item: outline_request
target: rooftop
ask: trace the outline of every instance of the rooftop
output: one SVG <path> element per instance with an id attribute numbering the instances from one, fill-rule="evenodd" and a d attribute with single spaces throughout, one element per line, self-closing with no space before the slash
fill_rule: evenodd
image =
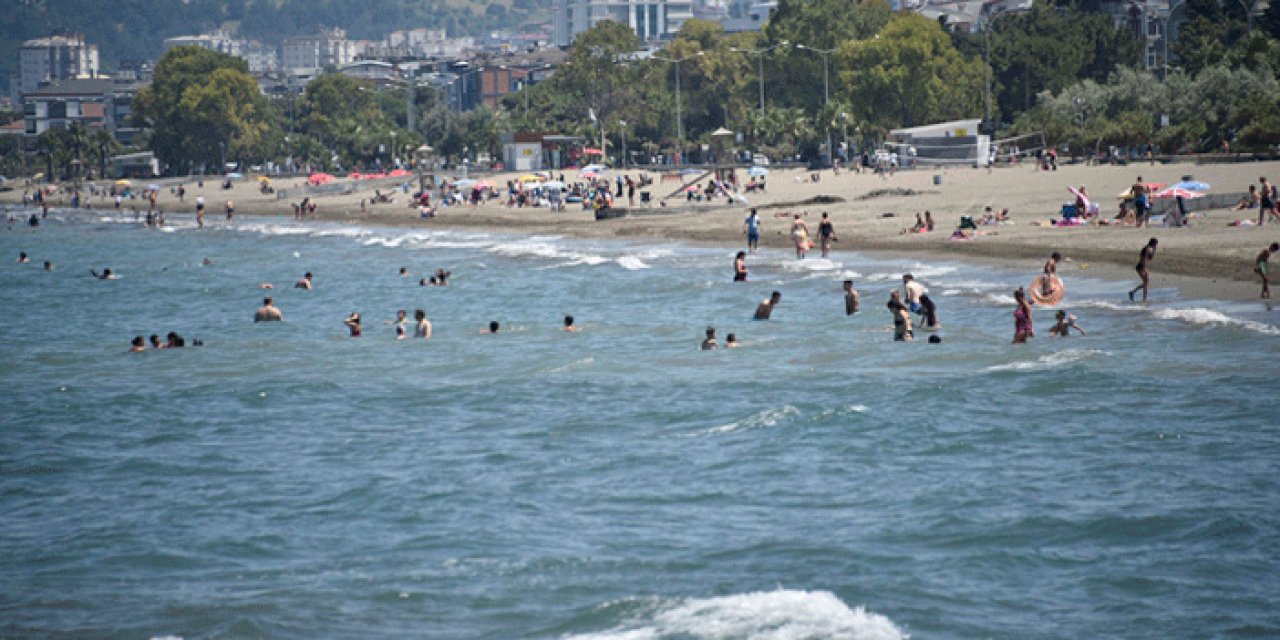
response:
<path id="1" fill-rule="evenodd" d="M 83 96 L 91 95 L 98 96 L 110 93 L 132 91 L 138 87 L 137 83 L 121 82 L 106 78 L 90 78 L 86 79 L 71 79 L 62 81 L 58 83 L 41 87 L 31 91 L 24 92 L 24 96 L 37 97 Z"/>

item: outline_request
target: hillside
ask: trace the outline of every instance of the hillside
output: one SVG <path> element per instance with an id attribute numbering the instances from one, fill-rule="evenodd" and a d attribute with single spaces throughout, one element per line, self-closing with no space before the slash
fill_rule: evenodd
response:
<path id="1" fill-rule="evenodd" d="M 374 4 L 347 0 L 73 0 L 0 0 L 6 6 L 0 13 L 0 82 L 7 90 L 8 76 L 16 70 L 18 62 L 17 50 L 22 41 L 61 31 L 83 32 L 89 42 L 99 45 L 103 68 L 114 69 L 121 60 L 152 59 L 159 55 L 164 37 L 193 34 L 214 29 L 226 21 L 239 21 L 242 36 L 274 44 L 286 37 L 311 33 L 324 26 L 345 28 L 352 39 L 377 39 L 394 30 L 410 28 L 446 28 L 451 36 L 478 35 L 494 29 L 516 27 L 532 19 L 544 18 L 549 14 L 550 0 L 380 0 Z"/>

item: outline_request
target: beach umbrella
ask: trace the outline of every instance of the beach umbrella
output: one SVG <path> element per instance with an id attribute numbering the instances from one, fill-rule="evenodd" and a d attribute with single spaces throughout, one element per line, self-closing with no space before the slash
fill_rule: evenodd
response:
<path id="1" fill-rule="evenodd" d="M 491 184 L 487 181 L 480 181 L 475 183 L 474 187 L 478 189 L 487 189 L 491 188 Z"/>
<path id="2" fill-rule="evenodd" d="M 531 182 L 539 182 L 543 179 L 540 176 L 532 174 L 529 174 L 518 177 L 517 181 L 522 183 Z"/>
<path id="3" fill-rule="evenodd" d="M 527 182 L 522 184 L 523 188 L 529 190 L 539 189 L 544 186 L 542 182 Z"/>
<path id="4" fill-rule="evenodd" d="M 1186 199 L 1192 199 L 1201 197 L 1205 194 L 1192 190 L 1179 188 L 1175 186 L 1156 193 L 1151 197 L 1164 199 L 1169 198 L 1176 198 L 1180 197 Z"/>
<path id="5" fill-rule="evenodd" d="M 160 185 L 156 184 L 149 184 L 147 187 L 148 190 L 153 191 L 159 192 L 162 189 Z"/>
<path id="6" fill-rule="evenodd" d="M 600 164 L 588 164 L 580 169 L 580 173 L 593 173 L 597 174 L 602 172 L 605 170 L 605 166 Z"/>
<path id="7" fill-rule="evenodd" d="M 1184 189 L 1190 191 L 1197 191 L 1201 192 L 1210 190 L 1210 184 L 1199 181 L 1183 181 L 1172 185 L 1172 188 Z"/>
<path id="8" fill-rule="evenodd" d="M 760 177 L 767 176 L 769 172 L 763 167 L 757 166 L 753 166 L 748 169 L 747 173 L 749 177 Z"/>
<path id="9" fill-rule="evenodd" d="M 121 179 L 114 182 L 114 186 L 131 186 L 131 182 L 126 179 Z"/>

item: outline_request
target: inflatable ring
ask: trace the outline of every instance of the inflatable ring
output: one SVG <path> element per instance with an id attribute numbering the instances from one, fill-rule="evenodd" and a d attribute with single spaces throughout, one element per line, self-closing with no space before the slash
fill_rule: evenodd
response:
<path id="1" fill-rule="evenodd" d="M 1046 306 L 1053 306 L 1058 304 L 1062 299 L 1065 293 L 1065 289 L 1061 280 L 1057 276 L 1041 275 L 1033 280 L 1027 290 L 1028 296 L 1033 303 Z"/>

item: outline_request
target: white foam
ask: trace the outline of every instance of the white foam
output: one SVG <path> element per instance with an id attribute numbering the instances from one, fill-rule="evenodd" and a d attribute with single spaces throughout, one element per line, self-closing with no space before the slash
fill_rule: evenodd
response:
<path id="1" fill-rule="evenodd" d="M 910 637 L 885 616 L 868 612 L 862 607 L 851 609 L 829 591 L 779 590 L 769 592 L 758 592 L 718 597 L 669 600 L 658 600 L 652 610 L 641 619 L 630 620 L 605 632 L 567 636 L 575 640 L 646 640 L 671 637 L 683 637 L 703 639 L 740 638 L 751 640 L 785 640 L 815 638 L 839 638 L 851 640 L 898 640 Z"/>
<path id="2" fill-rule="evenodd" d="M 763 410 L 753 414 L 741 420 L 710 428 L 700 432 L 701 435 L 708 435 L 726 433 L 741 430 L 773 427 L 786 419 L 800 415 L 800 410 L 793 405 L 784 405 L 780 407 Z"/>
<path id="3" fill-rule="evenodd" d="M 1033 361 L 1025 361 L 987 367 L 986 371 L 992 372 L 1003 371 L 1022 371 L 1051 369 L 1096 356 L 1108 356 L 1110 352 L 1094 349 L 1068 349 L 1042 356 Z"/>
<path id="4" fill-rule="evenodd" d="M 1168 320 L 1176 320 L 1199 325 L 1223 325 L 1240 327 L 1268 335 L 1280 335 L 1280 327 L 1270 325 L 1260 322 L 1235 318 L 1214 310 L 1202 308 L 1184 308 L 1182 309 L 1159 309 L 1154 312 L 1155 317 Z"/>
<path id="5" fill-rule="evenodd" d="M 644 262 L 637 256 L 624 256 L 616 259 L 617 264 L 622 267 L 629 270 L 637 270 L 650 268 L 649 265 Z"/>

